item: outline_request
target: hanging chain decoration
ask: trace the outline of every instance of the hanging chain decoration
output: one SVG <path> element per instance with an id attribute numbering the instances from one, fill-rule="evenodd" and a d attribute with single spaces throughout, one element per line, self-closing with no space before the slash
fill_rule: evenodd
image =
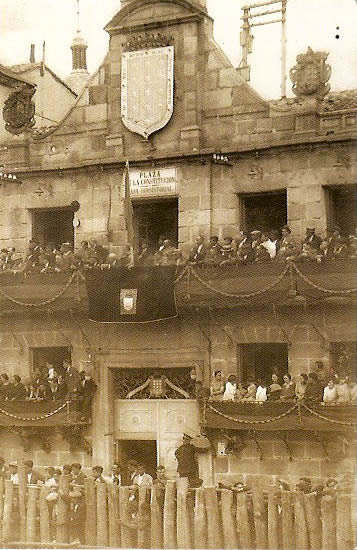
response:
<path id="1" fill-rule="evenodd" d="M 41 416 L 33 417 L 26 417 L 20 416 L 10 413 L 4 409 L 0 408 L 0 413 L 11 418 L 22 421 L 30 421 L 28 422 L 43 420 L 48 418 L 56 414 L 62 410 L 70 404 L 70 401 L 67 401 L 64 403 L 56 409 L 48 413 Z"/>
<path id="2" fill-rule="evenodd" d="M 263 420 L 245 420 L 232 417 L 216 409 L 211 405 L 207 403 L 208 408 L 216 414 L 225 418 L 228 420 L 238 423 L 251 425 L 258 424 L 265 424 L 277 421 L 282 418 L 286 417 L 292 412 L 300 406 L 296 402 L 293 406 L 283 413 L 275 417 L 271 417 Z"/>
<path id="3" fill-rule="evenodd" d="M 66 284 L 61 290 L 58 294 L 42 302 L 37 303 L 33 303 L 23 302 L 12 297 L 3 291 L 0 286 L 0 294 L 6 299 L 18 305 L 26 307 L 41 307 L 52 303 L 59 299 L 68 289 L 74 280 L 76 276 L 76 272 L 73 272 L 70 278 Z"/>
<path id="4" fill-rule="evenodd" d="M 251 293 L 242 294 L 238 294 L 228 293 L 217 289 L 213 287 L 208 283 L 191 267 L 190 271 L 197 280 L 205 287 L 213 292 L 226 297 L 232 298 L 236 298 L 247 299 L 264 294 L 279 284 L 288 272 L 292 269 L 290 264 L 285 267 L 283 271 L 273 282 L 259 290 Z"/>
<path id="5" fill-rule="evenodd" d="M 174 282 L 177 285 L 186 275 L 187 281 L 187 288 L 186 299 L 190 301 L 191 297 L 190 291 L 191 289 L 191 275 L 195 277 L 200 284 L 212 292 L 228 298 L 243 299 L 245 300 L 262 295 L 268 292 L 278 285 L 284 278 L 288 272 L 291 279 L 294 272 L 308 285 L 318 291 L 332 295 L 349 295 L 354 294 L 357 290 L 356 288 L 343 290 L 333 290 L 322 287 L 316 284 L 301 272 L 294 262 L 289 262 L 279 276 L 274 279 L 271 283 L 260 289 L 254 292 L 237 294 L 226 292 L 214 287 L 204 279 L 191 265 L 187 265 L 176 278 Z M 54 296 L 38 303 L 24 302 L 13 297 L 8 294 L 0 287 L 0 295 L 11 302 L 24 307 L 34 308 L 46 306 L 56 301 L 67 291 L 71 284 L 75 281 L 76 285 L 76 295 L 74 299 L 77 303 L 82 301 L 80 290 L 80 283 L 86 279 L 82 272 L 78 270 L 73 272 L 65 286 Z"/>
<path id="6" fill-rule="evenodd" d="M 335 424 L 346 426 L 355 427 L 356 423 L 345 422 L 328 418 L 323 415 L 320 414 L 316 411 L 312 409 L 307 405 L 303 403 L 300 405 L 305 408 L 307 410 L 313 415 L 325 421 Z"/>
<path id="7" fill-rule="evenodd" d="M 292 263 L 292 266 L 295 271 L 301 278 L 304 282 L 316 290 L 333 295 L 349 294 L 353 294 L 357 292 L 357 288 L 348 289 L 344 290 L 333 290 L 318 286 L 300 271 L 296 264 Z"/>

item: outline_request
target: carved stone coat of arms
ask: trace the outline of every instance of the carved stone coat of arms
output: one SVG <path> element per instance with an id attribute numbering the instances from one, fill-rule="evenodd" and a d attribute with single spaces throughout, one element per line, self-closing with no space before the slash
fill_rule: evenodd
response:
<path id="1" fill-rule="evenodd" d="M 309 47 L 306 53 L 297 56 L 297 63 L 290 71 L 290 77 L 293 84 L 292 91 L 298 98 L 313 97 L 321 99 L 329 92 L 330 88 L 328 81 L 331 75 L 331 67 L 326 62 L 329 53 L 324 52 L 315 52 Z"/>
<path id="2" fill-rule="evenodd" d="M 142 136 L 146 139 L 153 133 L 164 127 L 169 121 L 173 112 L 174 50 L 174 46 L 163 46 L 124 52 L 122 56 L 121 79 L 121 114 L 123 123 L 129 130 Z"/>

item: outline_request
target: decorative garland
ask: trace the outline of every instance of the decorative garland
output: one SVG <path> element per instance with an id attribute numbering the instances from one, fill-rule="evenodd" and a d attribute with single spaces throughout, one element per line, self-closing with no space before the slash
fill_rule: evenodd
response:
<path id="1" fill-rule="evenodd" d="M 232 417 L 216 409 L 211 405 L 207 403 L 208 408 L 212 410 L 215 413 L 229 420 L 237 423 L 246 424 L 265 424 L 269 423 L 274 422 L 284 417 L 289 415 L 293 411 L 300 406 L 296 403 L 286 411 L 278 416 L 269 418 L 264 420 L 256 420 L 252 421 L 244 420 Z"/>
<path id="2" fill-rule="evenodd" d="M 312 414 L 316 416 L 321 419 L 331 423 L 336 424 L 347 426 L 355 427 L 357 425 L 354 423 L 352 423 L 340 421 L 329 418 L 326 417 L 318 413 L 314 410 L 307 406 L 306 404 L 302 403 L 301 406 L 305 408 L 307 410 Z"/>
<path id="3" fill-rule="evenodd" d="M 273 288 L 278 285 L 285 276 L 288 271 L 291 271 L 291 266 L 287 265 L 283 271 L 273 282 L 259 290 L 251 293 L 243 294 L 236 294 L 228 293 L 219 290 L 213 287 L 202 278 L 198 274 L 191 266 L 191 271 L 194 276 L 203 286 L 212 291 L 220 295 L 227 297 L 247 299 L 263 294 L 267 292 Z"/>
<path id="4" fill-rule="evenodd" d="M 302 273 L 296 265 L 296 264 L 292 263 L 291 264 L 295 271 L 301 278 L 304 282 L 316 290 L 333 295 L 350 294 L 354 294 L 357 290 L 357 288 L 350 289 L 344 290 L 333 290 L 324 288 L 317 285 Z"/>
<path id="5" fill-rule="evenodd" d="M 327 289 L 316 284 L 303 274 L 297 266 L 291 261 L 285 268 L 281 274 L 268 285 L 257 291 L 249 293 L 236 294 L 225 292 L 214 287 L 209 283 L 203 279 L 193 267 L 189 265 L 185 266 L 182 272 L 178 275 L 174 281 L 175 284 L 179 283 L 187 274 L 187 298 L 190 299 L 190 284 L 191 274 L 197 279 L 202 286 L 215 293 L 228 298 L 247 299 L 262 295 L 274 288 L 280 283 L 288 272 L 292 277 L 293 269 L 301 279 L 307 284 L 316 290 L 331 295 L 349 295 L 355 293 L 357 290 L 356 288 L 344 290 L 335 290 Z M 86 279 L 79 270 L 73 272 L 70 278 L 63 288 L 54 296 L 48 299 L 38 303 L 29 303 L 18 300 L 9 295 L 0 287 L 0 294 L 6 299 L 18 305 L 26 307 L 40 307 L 48 305 L 59 299 L 68 289 L 75 279 L 76 285 L 76 293 L 75 302 L 81 302 L 80 287 L 80 280 Z"/>
<path id="6" fill-rule="evenodd" d="M 286 416 L 287 416 L 296 409 L 298 409 L 299 423 L 302 424 L 301 409 L 303 407 L 311 413 L 321 419 L 331 423 L 336 424 L 353 427 L 357 426 L 352 421 L 352 423 L 340 421 L 328 418 L 318 413 L 303 403 L 296 403 L 286 411 L 278 416 L 269 418 L 264 420 L 254 420 L 252 421 L 239 419 L 226 414 L 216 409 L 211 405 L 207 403 L 207 407 L 213 411 L 214 413 L 227 419 L 234 422 L 244 424 L 265 424 L 277 421 Z"/>
<path id="7" fill-rule="evenodd" d="M 67 401 L 64 403 L 56 409 L 44 415 L 36 417 L 26 417 L 18 416 L 8 412 L 1 408 L 0 409 L 0 413 L 4 414 L 4 415 L 17 420 L 26 421 L 34 421 L 43 420 L 52 416 L 56 414 L 62 410 L 68 405 L 70 404 L 70 401 Z"/>
<path id="8" fill-rule="evenodd" d="M 73 282 L 77 272 L 73 272 L 69 280 L 63 288 L 58 294 L 42 302 L 36 303 L 28 303 L 20 301 L 10 296 L 3 291 L 0 286 L 0 293 L 3 297 L 12 302 L 19 305 L 26 307 L 41 307 L 50 304 L 54 302 L 64 294 Z"/>

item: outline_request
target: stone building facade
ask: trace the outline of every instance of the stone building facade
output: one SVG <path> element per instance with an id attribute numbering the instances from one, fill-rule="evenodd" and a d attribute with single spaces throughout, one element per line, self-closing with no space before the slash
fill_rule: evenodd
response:
<path id="1" fill-rule="evenodd" d="M 159 238 L 154 220 L 147 212 L 147 206 L 164 225 L 164 231 L 186 251 L 197 234 L 224 236 L 255 228 L 259 220 L 267 231 L 273 215 L 275 227 L 288 223 L 297 238 L 303 239 L 306 227 L 315 227 L 318 234 L 337 223 L 347 232 L 354 231 L 354 216 L 351 201 L 356 174 L 355 150 L 355 95 L 351 92 L 331 93 L 322 98 L 312 97 L 266 101 L 245 82 L 213 39 L 213 20 L 208 16 L 204 0 L 131 0 L 105 26 L 110 38 L 108 55 L 58 126 L 16 140 L 16 147 L 2 135 L 3 164 L 20 176 L 22 183 L 8 183 L 0 187 L 0 246 L 13 246 L 24 254 L 29 239 L 71 241 L 77 250 L 82 240 L 93 238 L 120 255 L 128 239 L 125 217 L 123 177 L 127 160 L 131 174 L 144 173 L 148 179 L 160 171 L 173 177 L 173 187 L 132 200 L 137 240 Z M 174 452 L 184 429 L 199 430 L 199 415 L 196 400 L 122 400 L 113 390 L 119 369 L 197 369 L 207 387 L 215 369 L 244 376 L 249 345 L 264 350 L 278 345 L 272 357 L 284 357 L 292 377 L 311 370 L 315 360 L 332 361 L 338 347 L 355 343 L 353 303 L 349 300 L 331 302 L 311 300 L 305 305 L 257 302 L 227 306 L 216 295 L 204 305 L 190 307 L 182 296 L 178 301 L 179 318 L 146 325 L 99 325 L 88 321 L 85 313 L 65 302 L 48 315 L 46 307 L 7 312 L 5 304 L 0 326 L 3 370 L 27 377 L 42 352 L 51 348 L 70 350 L 73 363 L 94 373 L 99 387 L 95 398 L 92 424 L 83 433 L 94 449 L 92 458 L 81 449 L 72 453 L 59 433 L 52 436 L 51 452 L 46 455 L 35 438 L 29 452 L 37 465 L 60 464 L 77 459 L 87 466 L 98 462 L 108 468 L 116 456 L 125 462 L 135 441 L 141 441 L 143 453 L 155 449 L 155 459 L 173 474 L 175 470 Z M 274 432 L 258 432 L 263 461 L 259 459 L 259 448 L 250 433 L 240 456 L 203 453 L 199 460 L 204 483 L 259 475 L 270 484 L 273 475 L 326 477 L 353 468 L 354 455 L 351 446 L 343 447 L 341 438 L 330 439 L 327 462 L 325 444 L 305 432 L 294 430 L 290 435 L 290 451 Z M 160 40 L 174 44 L 174 106 L 171 119 L 163 128 L 146 139 L 124 127 L 121 114 L 122 54 L 132 40 L 139 50 L 146 40 Z M 4 428 L 2 452 L 10 460 L 23 453 L 18 437 Z M 55 295 L 59 287 L 48 285 L 47 295 Z M 20 287 L 6 289 L 22 298 Z M 257 277 L 257 289 L 263 286 Z M 57 226 L 50 225 L 55 216 Z"/>

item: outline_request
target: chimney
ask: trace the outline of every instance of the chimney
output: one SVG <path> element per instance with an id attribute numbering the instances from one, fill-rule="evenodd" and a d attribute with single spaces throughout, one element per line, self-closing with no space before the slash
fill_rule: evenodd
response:
<path id="1" fill-rule="evenodd" d="M 35 44 L 31 44 L 30 51 L 30 63 L 35 63 Z"/>

